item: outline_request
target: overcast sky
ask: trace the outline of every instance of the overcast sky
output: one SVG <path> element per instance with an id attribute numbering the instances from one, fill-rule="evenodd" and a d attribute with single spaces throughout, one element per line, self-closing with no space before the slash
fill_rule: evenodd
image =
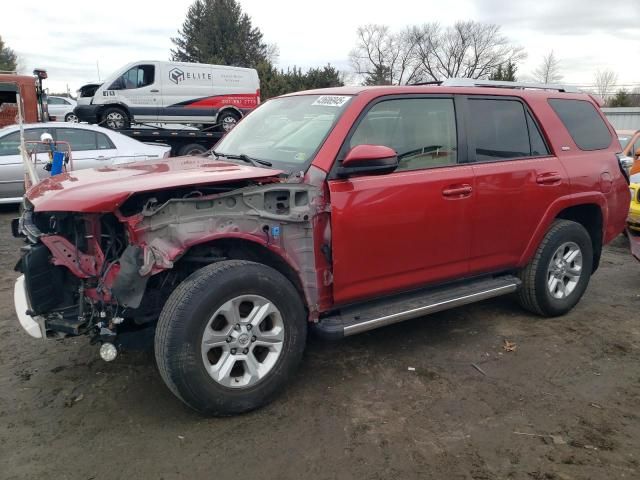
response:
<path id="1" fill-rule="evenodd" d="M 417 0 L 369 0 L 365 1 L 329 0 L 314 3 L 298 0 L 240 0 L 243 7 L 263 33 L 267 42 L 277 44 L 280 52 L 279 65 L 309 67 L 330 63 L 342 70 L 349 69 L 348 55 L 355 42 L 355 31 L 358 26 L 369 23 L 381 23 L 399 29 L 406 25 L 434 21 L 447 25 L 459 20 L 473 20 L 497 23 L 513 43 L 524 47 L 529 56 L 520 67 L 519 74 L 526 74 L 534 70 L 547 52 L 553 49 L 562 66 L 565 83 L 590 84 L 597 69 L 612 69 L 618 73 L 618 84 L 640 85 L 640 0 Z M 12 2 L 10 12 L 4 9 L 0 32 L 5 42 L 20 55 L 22 71 L 29 72 L 36 66 L 46 68 L 49 73 L 48 87 L 53 91 L 65 90 L 67 83 L 72 92 L 85 83 L 98 80 L 97 63 L 102 81 L 113 71 L 128 62 L 139 60 L 167 60 L 172 46 L 170 39 L 181 26 L 191 0 L 154 1 L 148 0 L 110 0 L 104 3 L 81 0 L 58 0 L 35 6 L 33 1 Z"/>

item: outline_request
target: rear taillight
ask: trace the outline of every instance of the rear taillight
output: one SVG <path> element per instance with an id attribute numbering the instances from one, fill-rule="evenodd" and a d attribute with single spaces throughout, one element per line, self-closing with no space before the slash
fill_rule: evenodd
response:
<path id="1" fill-rule="evenodd" d="M 261 101 L 260 93 L 260 89 L 257 89 L 256 94 L 256 105 L 259 105 Z"/>

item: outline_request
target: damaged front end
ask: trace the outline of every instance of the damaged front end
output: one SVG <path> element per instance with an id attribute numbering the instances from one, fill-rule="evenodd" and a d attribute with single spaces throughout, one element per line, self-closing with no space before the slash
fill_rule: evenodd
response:
<path id="1" fill-rule="evenodd" d="M 321 182 L 283 181 L 272 179 L 262 182 L 243 182 L 225 186 L 186 188 L 134 194 L 112 213 L 53 212 L 35 211 L 28 203 L 16 229 L 27 240 L 16 268 L 22 275 L 16 285 L 16 309 L 22 325 L 32 336 L 53 337 L 89 335 L 94 343 L 110 344 L 121 347 L 152 339 L 155 324 L 166 301 L 176 287 L 192 273 L 210 263 L 227 259 L 242 259 L 258 261 L 274 267 L 289 277 L 305 300 L 311 319 L 316 318 L 321 295 L 319 286 L 331 279 L 330 271 L 318 269 L 314 243 L 329 235 L 329 224 Z"/>

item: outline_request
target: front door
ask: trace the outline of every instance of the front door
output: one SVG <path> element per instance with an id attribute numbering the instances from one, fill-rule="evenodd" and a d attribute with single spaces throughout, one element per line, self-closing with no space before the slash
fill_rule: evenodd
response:
<path id="1" fill-rule="evenodd" d="M 392 98 L 380 101 L 370 107 L 348 139 L 339 157 L 358 144 L 384 145 L 394 149 L 399 157 L 399 167 L 394 173 L 378 176 L 372 175 L 330 180 L 333 275 L 334 279 L 334 301 L 339 304 L 410 289 L 437 282 L 467 275 L 470 243 L 470 224 L 469 219 L 474 183 L 472 167 L 463 163 L 467 156 L 458 149 L 456 115 L 453 97 Z"/>
<path id="2" fill-rule="evenodd" d="M 113 101 L 126 105 L 136 122 L 154 122 L 158 121 L 158 116 L 161 105 L 161 99 L 160 80 L 156 72 L 156 65 L 152 64 L 143 64 L 132 67 L 114 81 L 110 88 L 102 93 L 106 96 L 109 96 L 107 103 Z"/>

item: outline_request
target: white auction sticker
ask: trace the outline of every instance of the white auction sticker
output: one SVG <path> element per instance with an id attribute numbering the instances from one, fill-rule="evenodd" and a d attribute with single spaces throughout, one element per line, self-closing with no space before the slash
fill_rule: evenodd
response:
<path id="1" fill-rule="evenodd" d="M 313 105 L 342 107 L 350 98 L 349 96 L 325 95 L 318 97 L 318 99 L 311 104 Z"/>

